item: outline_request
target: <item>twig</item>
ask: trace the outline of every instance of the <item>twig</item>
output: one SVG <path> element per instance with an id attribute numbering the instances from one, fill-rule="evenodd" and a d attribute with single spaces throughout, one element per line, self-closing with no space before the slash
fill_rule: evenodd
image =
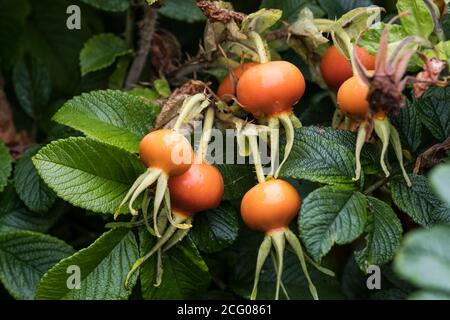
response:
<path id="1" fill-rule="evenodd" d="M 139 80 L 141 74 L 145 65 L 149 52 L 151 48 L 151 41 L 154 35 L 157 16 L 157 12 L 155 9 L 148 7 L 144 7 L 144 16 L 141 29 L 139 33 L 139 37 L 138 50 L 130 68 L 125 84 L 124 88 L 129 89 L 133 87 Z"/>

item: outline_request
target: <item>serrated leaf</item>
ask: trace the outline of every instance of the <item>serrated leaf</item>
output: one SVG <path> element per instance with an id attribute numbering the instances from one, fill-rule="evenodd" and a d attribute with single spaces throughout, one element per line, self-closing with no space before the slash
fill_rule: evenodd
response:
<path id="1" fill-rule="evenodd" d="M 159 111 L 159 107 L 152 104 L 147 101 L 120 91 L 110 90 L 104 91 L 94 91 L 74 98 L 65 103 L 61 109 L 54 115 L 53 120 L 61 124 L 66 125 L 82 132 L 87 136 L 108 144 L 119 147 L 131 152 L 137 153 L 140 140 L 149 132 Z"/>
<path id="2" fill-rule="evenodd" d="M 200 250 L 208 253 L 212 253 L 220 251 L 229 246 L 235 241 L 238 235 L 239 227 L 239 215 L 235 208 L 228 204 L 222 204 L 219 208 L 200 213 L 196 215 L 193 224 L 194 226 L 190 233 L 190 235 L 196 245 Z"/>
<path id="3" fill-rule="evenodd" d="M 14 185 L 10 184 L 0 196 L 0 233 L 15 230 L 27 230 L 39 232 L 46 232 L 54 223 L 59 216 L 60 212 L 60 208 L 55 205 L 51 211 L 43 214 L 37 214 L 29 210 L 23 203 L 15 191 Z"/>
<path id="4" fill-rule="evenodd" d="M 187 237 L 181 243 L 164 253 L 162 260 L 164 271 L 163 270 L 162 283 L 158 288 L 154 286 L 156 275 L 156 256 L 151 257 L 142 267 L 140 274 L 140 279 L 142 294 L 143 298 L 149 300 L 171 300 L 192 299 L 197 294 L 206 290 L 210 281 L 210 277 L 207 266 L 190 239 Z M 141 256 L 148 252 L 155 243 L 154 238 L 151 239 L 147 231 L 141 230 L 140 235 L 141 247 Z"/>
<path id="5" fill-rule="evenodd" d="M 65 299 L 82 300 L 110 300 L 127 299 L 137 279 L 135 274 L 130 281 L 130 289 L 125 289 L 124 284 L 125 278 L 132 266 L 139 256 L 138 246 L 134 235 L 131 230 L 118 228 L 107 232 L 102 235 L 92 244 L 88 247 L 77 252 L 71 256 L 61 261 L 48 271 L 42 278 L 36 292 L 36 299 L 67 300 Z M 80 289 L 69 289 L 67 285 L 69 275 L 67 271 L 69 266 L 78 266 L 80 270 Z"/>
<path id="6" fill-rule="evenodd" d="M 367 198 L 362 194 L 355 191 L 339 189 L 338 187 L 327 186 L 316 190 L 309 194 L 302 205 L 299 217 L 299 231 L 301 238 L 312 258 L 318 261 L 330 250 L 334 243 L 339 244 L 346 244 L 351 242 L 360 236 L 364 230 L 364 226 L 366 221 L 366 216 Z"/>
<path id="7" fill-rule="evenodd" d="M 378 53 L 380 41 L 382 33 L 385 28 L 386 24 L 382 22 L 373 25 L 365 32 L 362 35 L 359 42 L 359 45 L 367 49 L 369 53 L 374 54 Z M 408 36 L 405 32 L 401 25 L 395 24 L 390 26 L 388 40 L 390 48 L 396 45 L 403 39 Z"/>
<path id="8" fill-rule="evenodd" d="M 324 8 L 327 13 L 329 18 L 332 19 L 338 18 L 347 12 L 353 9 L 360 7 L 367 7 L 373 5 L 372 1 L 368 0 L 319 0 L 319 3 L 323 9 Z"/>
<path id="9" fill-rule="evenodd" d="M 311 181 L 336 185 L 354 185 L 355 183 L 352 179 L 355 173 L 354 144 L 356 140 L 355 136 L 343 130 L 337 130 L 329 128 L 308 127 L 304 127 L 296 130 L 294 144 L 290 156 L 284 165 L 279 176 L 290 178 L 301 179 L 306 179 Z M 363 155 L 363 167 L 366 167 L 368 163 Z"/>
<path id="10" fill-rule="evenodd" d="M 450 209 L 446 207 L 442 201 L 434 194 L 426 177 L 418 175 L 409 175 L 412 183 L 412 187 L 408 187 L 404 181 L 403 177 L 398 176 L 393 179 L 390 184 L 390 187 L 394 203 L 403 211 L 409 215 L 415 222 L 423 226 L 430 226 L 439 223 L 450 223 Z"/>
<path id="11" fill-rule="evenodd" d="M 46 212 L 51 208 L 56 199 L 56 195 L 43 181 L 38 174 L 32 162 L 32 158 L 38 151 L 40 147 L 39 145 L 35 145 L 26 151 L 22 158 L 17 162 L 14 173 L 15 185 L 16 190 L 20 198 L 30 210 L 37 212 Z"/>
<path id="12" fill-rule="evenodd" d="M 31 6 L 27 0 L 17 0 L 13 1 L 7 0 L 0 0 L 0 48 L 7 48 L 7 50 L 0 50 L 0 69 L 9 69 L 14 63 L 18 56 L 18 52 L 20 48 L 20 44 L 17 40 L 25 29 L 26 19 L 31 10 Z"/>
<path id="13" fill-rule="evenodd" d="M 78 137 L 55 141 L 42 148 L 33 159 L 34 164 L 43 180 L 55 191 L 57 195 L 72 204 L 94 212 L 111 213 L 115 211 L 128 190 L 138 176 L 144 172 L 145 168 L 137 157 L 123 150 L 83 137 Z"/>
<path id="14" fill-rule="evenodd" d="M 428 128 L 435 138 L 436 138 L 440 141 L 444 141 L 450 134 L 450 107 L 448 101 L 450 101 L 450 88 L 436 88 L 436 87 L 428 90 L 423 97 L 415 102 L 416 107 L 419 112 L 422 123 Z"/>
<path id="15" fill-rule="evenodd" d="M 450 189 L 449 185 L 450 181 L 450 162 L 440 165 L 434 168 L 430 174 L 430 180 L 433 188 L 436 194 L 440 196 L 441 200 L 444 201 L 450 208 Z"/>
<path id="16" fill-rule="evenodd" d="M 432 32 L 433 32 L 434 26 L 433 20 L 430 12 L 425 4 L 423 0 L 398 0 L 396 5 L 399 13 L 406 12 L 410 15 L 403 16 L 400 20 L 402 25 L 406 32 L 410 35 L 414 35 L 423 37 L 424 39 L 428 39 Z"/>
<path id="17" fill-rule="evenodd" d="M 12 169 L 12 158 L 9 152 L 9 150 L 1 140 L 0 141 L 0 192 L 2 192 L 7 184 L 8 182 L 8 177 L 10 176 Z"/>
<path id="18" fill-rule="evenodd" d="M 447 246 L 450 242 L 450 226 L 436 226 L 427 230 L 420 230 L 407 235 L 405 239 L 402 247 L 395 259 L 394 267 L 398 274 L 420 288 L 435 290 L 450 294 L 450 253 Z"/>
<path id="19" fill-rule="evenodd" d="M 412 151 L 416 152 L 421 143 L 422 135 L 422 124 L 418 113 L 415 104 L 409 104 L 406 108 L 402 109 L 398 115 L 398 116 L 393 118 L 393 123 L 397 129 L 403 141 L 405 141 Z"/>
<path id="20" fill-rule="evenodd" d="M 364 31 L 376 21 L 380 16 L 381 12 L 381 8 L 376 6 L 370 6 L 368 7 L 359 7 L 351 10 L 340 17 L 337 22 L 347 33 L 351 39 L 356 39 L 360 33 Z"/>
<path id="21" fill-rule="evenodd" d="M 130 4 L 130 0 L 80 0 L 94 7 L 102 10 L 116 12 L 120 12 L 124 11 L 128 8 Z"/>
<path id="22" fill-rule="evenodd" d="M 35 291 L 40 279 L 45 272 L 55 264 L 62 259 L 73 253 L 73 249 L 61 240 L 47 235 L 28 231 L 15 231 L 0 234 L 0 280 L 13 297 L 20 299 L 33 299 L 35 295 Z"/>
<path id="23" fill-rule="evenodd" d="M 224 180 L 224 200 L 236 200 L 241 199 L 248 190 L 254 186 L 256 182 L 254 173 L 252 167 L 248 165 L 239 165 L 215 164 L 215 165 L 222 175 Z"/>
<path id="24" fill-rule="evenodd" d="M 86 42 L 80 53 L 80 64 L 82 76 L 94 71 L 98 71 L 111 65 L 115 62 L 118 57 L 128 54 L 130 52 L 124 40 L 111 33 L 104 34 L 99 34 L 92 37 Z"/>
<path id="25" fill-rule="evenodd" d="M 204 21 L 205 17 L 199 8 L 195 5 L 195 1 L 191 0 L 166 0 L 163 7 L 161 7 L 158 11 L 161 15 L 177 20 L 179 20 L 190 23 Z"/>
<path id="26" fill-rule="evenodd" d="M 395 213 L 389 205 L 382 201 L 372 197 L 367 197 L 368 202 L 368 206 L 366 230 L 368 234 L 366 238 L 367 244 L 362 250 L 355 252 L 356 260 L 361 269 L 365 271 L 371 265 L 381 265 L 390 261 L 393 257 L 397 249 L 400 245 L 400 241 L 402 236 L 402 228 L 401 223 Z"/>
<path id="27" fill-rule="evenodd" d="M 12 75 L 14 87 L 17 98 L 22 108 L 30 117 L 37 118 L 49 102 L 51 91 L 51 85 L 50 76 L 46 66 L 34 57 L 28 57 L 30 58 L 21 59 L 15 66 L 13 70 L 13 75 Z"/>

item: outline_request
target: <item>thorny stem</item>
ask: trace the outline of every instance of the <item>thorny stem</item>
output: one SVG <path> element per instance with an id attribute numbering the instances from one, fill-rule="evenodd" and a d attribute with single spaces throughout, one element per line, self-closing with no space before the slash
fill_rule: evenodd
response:
<path id="1" fill-rule="evenodd" d="M 155 31 L 157 16 L 157 12 L 155 9 L 145 6 L 145 10 L 144 14 L 143 25 L 139 33 L 139 37 L 138 50 L 134 59 L 131 65 L 128 75 L 126 79 L 124 88 L 127 90 L 132 88 L 138 81 L 146 63 L 147 57 L 151 48 L 151 44 L 153 36 Z"/>
<path id="2" fill-rule="evenodd" d="M 250 39 L 252 40 L 256 48 L 259 58 L 259 62 L 262 63 L 266 63 L 270 61 L 264 42 L 261 37 L 257 32 L 253 31 L 252 30 L 249 34 Z"/>

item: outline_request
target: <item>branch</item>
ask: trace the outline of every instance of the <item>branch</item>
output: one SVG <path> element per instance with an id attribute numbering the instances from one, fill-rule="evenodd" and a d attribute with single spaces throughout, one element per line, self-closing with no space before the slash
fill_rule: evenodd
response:
<path id="1" fill-rule="evenodd" d="M 131 89 L 134 85 L 138 83 L 141 74 L 146 63 L 147 57 L 151 48 L 151 41 L 154 35 L 157 17 L 157 11 L 154 9 L 146 6 L 144 9 L 145 10 L 143 19 L 141 22 L 142 26 L 139 33 L 139 37 L 138 50 L 130 68 L 124 87 L 126 90 Z"/>

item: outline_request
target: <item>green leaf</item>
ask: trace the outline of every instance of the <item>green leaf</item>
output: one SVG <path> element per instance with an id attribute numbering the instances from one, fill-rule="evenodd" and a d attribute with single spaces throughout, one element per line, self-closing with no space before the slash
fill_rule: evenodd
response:
<path id="1" fill-rule="evenodd" d="M 401 110 L 398 116 L 393 118 L 393 123 L 397 128 L 402 140 L 406 142 L 413 152 L 417 151 L 421 143 L 422 139 L 422 125 L 417 109 L 416 104 L 411 104 L 409 103 L 407 107 Z"/>
<path id="2" fill-rule="evenodd" d="M 319 0 L 319 3 L 323 9 L 324 8 L 328 15 L 329 19 L 335 19 L 340 17 L 347 12 L 353 9 L 360 7 L 367 7 L 373 5 L 372 1 L 368 0 Z"/>
<path id="3" fill-rule="evenodd" d="M 9 152 L 9 150 L 1 140 L 0 141 L 0 192 L 2 192 L 7 184 L 8 182 L 8 177 L 10 176 L 12 169 L 12 158 Z"/>
<path id="4" fill-rule="evenodd" d="M 128 8 L 130 4 L 130 0 L 80 0 L 98 9 L 104 10 L 106 11 L 119 12 L 124 11 Z"/>
<path id="5" fill-rule="evenodd" d="M 86 42 L 80 53 L 80 60 L 81 72 L 83 76 L 91 72 L 103 69 L 113 64 L 118 57 L 125 55 L 130 52 L 124 40 L 111 33 L 104 34 L 99 34 L 92 37 Z"/>
<path id="6" fill-rule="evenodd" d="M 428 291 L 423 290 L 415 293 L 408 298 L 410 300 L 446 300 L 446 301 L 450 300 L 450 292 L 446 292 Z"/>
<path id="7" fill-rule="evenodd" d="M 309 127 L 305 127 L 296 130 L 294 144 L 290 156 L 282 168 L 280 176 L 285 177 L 299 179 L 306 179 L 311 181 L 336 185 L 355 185 L 353 179 L 355 172 L 355 160 L 354 153 L 356 137 L 352 134 L 343 130 L 337 130 L 329 128 Z M 365 151 L 362 157 L 363 168 L 367 166 L 368 162 L 365 156 L 367 151 Z"/>
<path id="8" fill-rule="evenodd" d="M 431 14 L 423 0 L 397 0 L 397 8 L 399 13 L 408 12 L 409 14 L 401 18 L 401 23 L 406 32 L 410 35 L 422 36 L 425 40 L 433 33 L 434 25 Z"/>
<path id="9" fill-rule="evenodd" d="M 53 120 L 61 124 L 66 125 L 82 132 L 89 137 L 114 146 L 122 148 L 133 153 L 137 153 L 140 141 L 148 132 L 152 126 L 160 108 L 152 104 L 147 101 L 120 91 L 107 90 L 105 91 L 94 91 L 74 98 L 65 103 L 63 107 L 54 115 Z"/>
<path id="10" fill-rule="evenodd" d="M 7 0 L 0 0 L 0 48 L 7 48 L 7 50 L 0 50 L 0 70 L 9 68 L 13 65 L 18 57 L 20 49 L 18 38 L 20 38 L 25 28 L 26 20 L 27 16 L 30 14 L 31 6 L 27 0 L 17 0 L 13 1 Z"/>
<path id="11" fill-rule="evenodd" d="M 143 298 L 149 300 L 170 300 L 193 299 L 196 294 L 204 292 L 207 288 L 210 281 L 210 277 L 207 266 L 190 239 L 186 236 L 185 240 L 162 255 L 163 270 L 162 283 L 158 288 L 154 286 L 156 275 L 156 255 L 149 259 L 143 266 L 140 272 L 140 279 L 142 294 Z M 146 230 L 141 230 L 140 234 L 141 248 L 141 256 L 148 252 L 155 243 L 154 238 L 151 238 L 149 234 Z"/>
<path id="12" fill-rule="evenodd" d="M 256 182 L 254 173 L 253 168 L 249 165 L 241 165 L 215 164 L 215 165 L 222 175 L 224 180 L 224 200 L 239 200 L 243 197 L 246 192 L 254 186 Z"/>
<path id="13" fill-rule="evenodd" d="M 435 87 L 428 90 L 423 97 L 415 102 L 418 111 L 422 122 L 439 141 L 444 141 L 450 134 L 450 106 L 448 102 L 450 98 L 450 88 L 437 88 Z"/>
<path id="14" fill-rule="evenodd" d="M 50 76 L 46 66 L 35 58 L 31 57 L 19 61 L 15 66 L 13 70 L 13 74 L 12 78 L 16 95 L 19 102 L 24 111 L 31 117 L 38 118 L 40 114 L 49 102 L 51 91 L 51 85 Z"/>
<path id="15" fill-rule="evenodd" d="M 430 229 L 412 232 L 406 236 L 402 247 L 394 261 L 394 265 L 395 269 L 400 276 L 408 280 L 413 284 L 420 288 L 435 290 L 450 294 L 450 253 L 447 246 L 450 242 L 450 226 L 436 226 Z"/>
<path id="16" fill-rule="evenodd" d="M 137 279 L 137 275 L 132 277 L 130 283 L 130 289 L 126 290 L 124 286 L 125 277 L 134 263 L 138 258 L 139 254 L 138 247 L 135 236 L 131 230 L 118 228 L 105 233 L 101 236 L 92 244 L 88 247 L 77 252 L 71 256 L 61 261 L 52 268 L 45 274 L 40 282 L 36 292 L 36 299 L 64 300 L 68 299 L 79 300 L 110 300 L 127 299 Z M 80 289 L 69 289 L 67 285 L 69 280 L 68 267 L 76 265 L 80 268 Z"/>
<path id="17" fill-rule="evenodd" d="M 191 0 L 166 0 L 163 7 L 158 10 L 160 14 L 169 18 L 186 22 L 191 23 L 195 22 L 204 21 L 205 17 L 199 8 L 195 5 L 195 1 Z"/>
<path id="18" fill-rule="evenodd" d="M 395 213 L 389 205 L 382 201 L 372 197 L 367 197 L 368 201 L 368 208 L 366 230 L 368 234 L 366 238 L 367 244 L 362 250 L 355 252 L 356 260 L 362 270 L 366 270 L 371 265 L 381 265 L 387 263 L 392 260 L 397 249 L 400 245 L 400 241 L 402 236 L 402 228 L 401 223 Z"/>
<path id="19" fill-rule="evenodd" d="M 406 213 L 417 223 L 423 226 L 430 226 L 439 223 L 450 223 L 450 209 L 446 207 L 438 197 L 434 194 L 426 177 L 417 175 L 410 175 L 412 187 L 408 187 L 401 176 L 396 177 L 391 181 L 390 185 L 393 201 L 400 209 Z"/>
<path id="20" fill-rule="evenodd" d="M 357 238 L 363 233 L 366 219 L 367 198 L 361 193 L 349 190 L 343 190 L 336 187 L 327 186 L 316 190 L 308 195 L 302 205 L 299 217 L 299 233 L 308 251 L 317 262 L 330 250 L 334 243 L 340 244 L 346 244 L 351 242 Z"/>
<path id="21" fill-rule="evenodd" d="M 359 45 L 367 49 L 369 53 L 374 54 L 378 53 L 380 41 L 382 33 L 385 28 L 386 24 L 382 22 L 372 25 L 370 29 L 363 33 L 361 39 L 360 37 Z M 403 39 L 408 36 L 402 26 L 397 24 L 395 24 L 390 26 L 388 41 L 389 43 L 389 47 L 396 45 Z"/>
<path id="22" fill-rule="evenodd" d="M 126 55 L 119 58 L 118 58 L 116 66 L 114 71 L 109 78 L 109 89 L 118 90 L 122 89 L 123 85 L 128 73 L 128 69 L 130 64 L 132 60 L 132 56 L 130 55 Z M 127 92 L 130 93 L 130 91 Z"/>
<path id="23" fill-rule="evenodd" d="M 131 95 L 140 97 L 146 99 L 151 102 L 152 102 L 160 97 L 160 95 L 156 91 L 152 89 L 139 87 L 136 87 L 132 89 L 126 92 Z"/>
<path id="24" fill-rule="evenodd" d="M 43 214 L 37 214 L 29 210 L 20 199 L 16 192 L 12 183 L 0 195 L 0 233 L 9 231 L 20 230 L 27 230 L 39 232 L 47 232 L 50 227 L 52 226 L 59 216 L 61 207 L 55 205 L 51 211 Z"/>
<path id="25" fill-rule="evenodd" d="M 26 152 L 16 164 L 14 176 L 16 190 L 20 198 L 30 210 L 37 212 L 45 212 L 49 210 L 55 201 L 56 197 L 54 193 L 44 182 L 39 176 L 32 162 L 32 158 L 38 151 L 40 147 L 39 145 L 35 145 L 26 151 Z"/>
<path id="26" fill-rule="evenodd" d="M 60 197 L 74 205 L 94 212 L 111 213 L 115 211 L 129 188 L 138 176 L 144 172 L 145 168 L 137 157 L 123 150 L 83 137 L 59 140 L 43 147 L 32 160 L 42 178 L 56 193 Z"/>
<path id="27" fill-rule="evenodd" d="M 430 175 L 430 179 L 433 189 L 437 195 L 439 195 L 442 201 L 446 202 L 450 208 L 450 190 L 449 186 L 450 176 L 450 162 L 439 165 L 433 169 Z"/>
<path id="28" fill-rule="evenodd" d="M 219 208 L 200 213 L 196 215 L 193 224 L 194 226 L 190 233 L 190 235 L 196 245 L 200 250 L 208 253 L 212 253 L 220 251 L 229 246 L 235 241 L 238 235 L 239 227 L 239 215 L 235 208 L 228 204 L 222 204 Z"/>
<path id="29" fill-rule="evenodd" d="M 17 299 L 33 299 L 35 295 L 35 291 L 39 281 L 46 271 L 59 261 L 72 253 L 73 249 L 61 240 L 47 235 L 26 231 L 15 231 L 0 234 L 0 280 L 11 295 Z"/>

